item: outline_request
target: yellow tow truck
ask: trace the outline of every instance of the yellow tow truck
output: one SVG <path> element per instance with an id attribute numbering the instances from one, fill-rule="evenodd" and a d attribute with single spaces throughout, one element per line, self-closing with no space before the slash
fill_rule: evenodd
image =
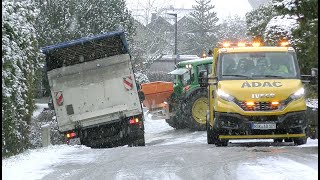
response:
<path id="1" fill-rule="evenodd" d="M 208 98 L 209 106 L 206 117 L 207 143 L 219 146 L 227 146 L 229 140 L 236 139 L 272 139 L 276 142 L 294 142 L 295 146 L 307 143 L 306 131 L 307 125 L 306 113 L 305 92 L 304 86 L 302 82 L 296 53 L 293 47 L 289 47 L 287 42 L 282 42 L 280 46 L 275 47 L 267 46 L 261 46 L 260 42 L 248 43 L 243 43 L 224 43 L 222 47 L 214 49 L 213 61 L 211 74 L 205 74 L 201 79 L 200 86 L 208 88 Z"/>

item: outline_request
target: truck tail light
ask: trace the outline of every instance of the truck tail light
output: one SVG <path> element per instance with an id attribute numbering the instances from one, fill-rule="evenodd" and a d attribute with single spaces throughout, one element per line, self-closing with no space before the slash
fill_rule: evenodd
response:
<path id="1" fill-rule="evenodd" d="M 129 120 L 129 124 L 138 124 L 139 123 L 139 119 L 137 118 L 133 118 Z"/>
<path id="2" fill-rule="evenodd" d="M 76 133 L 74 132 L 70 132 L 72 133 L 67 133 L 66 136 L 68 138 L 72 138 L 76 137 Z"/>

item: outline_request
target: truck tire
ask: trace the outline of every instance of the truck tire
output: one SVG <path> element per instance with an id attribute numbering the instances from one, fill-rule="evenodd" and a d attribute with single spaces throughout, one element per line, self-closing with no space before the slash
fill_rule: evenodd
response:
<path id="1" fill-rule="evenodd" d="M 294 140 L 290 139 L 284 139 L 285 142 L 292 142 Z"/>
<path id="2" fill-rule="evenodd" d="M 175 117 L 171 117 L 170 119 L 166 119 L 166 122 L 172 127 L 176 129 L 182 129 L 186 128 L 185 124 L 184 123 L 177 120 L 177 116 L 173 116 Z"/>
<path id="3" fill-rule="evenodd" d="M 218 147 L 227 146 L 229 141 L 230 140 L 223 140 L 219 139 L 219 133 L 218 132 L 214 130 L 213 133 L 214 134 L 213 137 L 214 144 Z"/>
<path id="4" fill-rule="evenodd" d="M 207 131 L 207 143 L 210 144 L 215 144 L 217 147 L 226 146 L 228 145 L 229 140 L 223 140 L 219 139 L 219 134 L 218 130 L 215 129 L 210 127 L 210 126 L 209 124 Z"/>
<path id="5" fill-rule="evenodd" d="M 207 113 L 206 119 L 206 123 L 207 137 L 207 144 L 214 144 L 214 138 L 212 130 L 212 128 L 209 123 L 209 117 Z"/>
<path id="6" fill-rule="evenodd" d="M 307 137 L 303 137 L 305 138 L 297 138 L 293 140 L 295 145 L 302 145 L 307 143 Z"/>
<path id="7" fill-rule="evenodd" d="M 170 119 L 166 119 L 166 121 L 169 125 L 175 129 L 185 129 L 186 127 L 186 125 L 184 121 L 183 120 L 181 103 L 178 103 L 175 108 L 175 115 L 170 117 Z"/>
<path id="8" fill-rule="evenodd" d="M 283 139 L 273 139 L 273 142 L 276 143 L 282 143 L 283 141 Z"/>
<path id="9" fill-rule="evenodd" d="M 128 144 L 129 147 L 141 146 L 145 146 L 145 140 L 144 136 L 142 137 L 140 137 L 137 139 Z"/>
<path id="10" fill-rule="evenodd" d="M 228 144 L 229 140 L 217 140 L 219 141 L 215 143 L 216 145 L 216 146 L 220 147 L 224 146 L 228 146 Z"/>
<path id="11" fill-rule="evenodd" d="M 307 138 L 308 138 L 306 135 L 305 137 L 299 138 L 294 138 L 293 141 L 295 145 L 302 145 L 307 143 Z M 302 128 L 295 131 L 297 133 L 305 133 L 307 129 L 308 128 L 302 129 Z"/>
<path id="12" fill-rule="evenodd" d="M 202 131 L 206 130 L 206 115 L 208 108 L 208 104 L 207 91 L 206 89 L 202 89 L 194 93 L 189 96 L 184 104 L 184 118 L 183 118 L 186 122 L 188 128 L 192 130 L 195 130 Z"/>

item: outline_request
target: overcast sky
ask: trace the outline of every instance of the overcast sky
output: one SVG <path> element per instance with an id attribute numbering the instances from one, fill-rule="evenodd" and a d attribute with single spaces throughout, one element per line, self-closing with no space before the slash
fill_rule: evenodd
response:
<path id="1" fill-rule="evenodd" d="M 217 13 L 219 18 L 223 19 L 225 17 L 229 16 L 238 15 L 242 17 L 244 17 L 246 12 L 250 11 L 252 9 L 248 1 L 249 0 L 211 0 L 212 4 L 215 5 L 215 10 Z M 196 4 L 195 0 L 126 0 L 129 10 L 144 9 L 148 7 L 147 3 L 153 4 L 153 7 L 157 7 L 160 8 L 165 6 L 163 5 L 172 5 L 176 8 L 191 8 L 193 7 L 191 6 Z"/>

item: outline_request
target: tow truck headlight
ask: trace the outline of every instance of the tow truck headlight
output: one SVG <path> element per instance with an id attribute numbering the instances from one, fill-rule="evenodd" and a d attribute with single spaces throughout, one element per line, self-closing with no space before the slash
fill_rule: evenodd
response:
<path id="1" fill-rule="evenodd" d="M 234 100 L 235 98 L 232 96 L 226 93 L 221 90 L 217 90 L 217 95 L 223 99 L 227 101 L 231 101 L 230 102 Z"/>
<path id="2" fill-rule="evenodd" d="M 300 89 L 290 96 L 293 100 L 295 100 L 299 99 L 304 96 L 305 92 L 304 88 L 300 88 Z"/>

